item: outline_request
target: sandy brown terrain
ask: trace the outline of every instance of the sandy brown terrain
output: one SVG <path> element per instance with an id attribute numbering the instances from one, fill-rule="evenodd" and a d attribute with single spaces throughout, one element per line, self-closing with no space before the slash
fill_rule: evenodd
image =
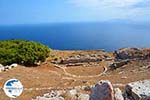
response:
<path id="1" fill-rule="evenodd" d="M 103 61 L 96 63 L 88 63 L 89 66 L 78 66 L 74 66 L 64 67 L 64 65 L 56 65 L 51 63 L 51 59 L 50 57 L 47 61 L 39 66 L 35 67 L 25 67 L 20 65 L 17 67 L 7 71 L 3 72 L 0 73 L 0 87 L 2 88 L 6 80 L 13 78 L 19 79 L 22 83 L 24 87 L 24 90 L 21 96 L 16 99 L 17 100 L 30 100 L 35 97 L 51 90 L 52 89 L 64 89 L 70 87 L 85 85 L 92 85 L 96 83 L 98 81 L 103 79 L 108 80 L 109 80 L 114 84 L 122 84 L 124 85 L 130 82 L 136 81 L 138 80 L 149 79 L 150 77 L 150 68 L 144 68 L 144 66 L 146 66 L 150 65 L 150 59 L 141 60 L 131 61 L 126 65 L 122 66 L 122 67 L 115 70 L 110 70 L 109 66 L 113 61 L 114 60 L 108 61 Z M 53 51 L 52 55 L 54 59 L 54 57 L 61 58 L 82 54 L 102 54 L 106 52 L 98 51 Z M 2 89 L 0 91 L 0 100 L 10 100 L 4 93 Z M 107 56 L 113 57 L 113 53 L 107 53 Z M 106 69 L 107 67 L 107 72 L 103 73 Z"/>

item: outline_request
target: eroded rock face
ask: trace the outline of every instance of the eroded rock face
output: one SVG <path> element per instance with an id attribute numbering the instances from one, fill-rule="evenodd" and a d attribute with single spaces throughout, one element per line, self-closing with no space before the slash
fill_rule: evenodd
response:
<path id="1" fill-rule="evenodd" d="M 95 87 L 92 88 L 92 92 L 90 96 L 90 100 L 114 100 L 113 97 L 114 97 L 113 94 L 113 88 L 111 82 L 110 82 L 106 80 L 101 80 L 103 81 L 99 81 L 95 86 Z"/>
<path id="2" fill-rule="evenodd" d="M 128 84 L 125 88 L 125 92 L 126 98 L 128 98 L 130 100 L 150 100 L 150 79 L 148 80 L 146 80 L 134 82 Z"/>
<path id="3" fill-rule="evenodd" d="M 134 48 L 122 48 L 124 49 L 120 49 L 114 52 L 114 54 L 115 54 L 117 59 L 143 59 L 150 58 L 150 49 L 146 49 Z"/>

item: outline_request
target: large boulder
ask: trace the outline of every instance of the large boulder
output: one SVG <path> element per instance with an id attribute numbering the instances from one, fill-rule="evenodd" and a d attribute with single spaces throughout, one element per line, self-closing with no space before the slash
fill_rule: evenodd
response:
<path id="1" fill-rule="evenodd" d="M 111 82 L 110 82 L 107 80 L 102 80 L 98 82 L 95 86 L 95 87 L 92 88 L 92 92 L 90 96 L 90 100 L 113 100 L 113 96 L 114 98 L 113 93 L 113 88 Z"/>
<path id="2" fill-rule="evenodd" d="M 146 80 L 134 82 L 128 84 L 125 88 L 125 92 L 126 98 L 128 98 L 130 100 L 150 100 L 150 79 L 148 80 Z"/>

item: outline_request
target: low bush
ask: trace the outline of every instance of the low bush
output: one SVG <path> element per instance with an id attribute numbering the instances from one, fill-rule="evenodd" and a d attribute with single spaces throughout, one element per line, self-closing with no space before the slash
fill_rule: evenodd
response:
<path id="1" fill-rule="evenodd" d="M 4 65 L 8 65 L 14 63 L 16 63 L 26 65 L 33 65 L 38 62 L 40 61 L 41 62 L 45 61 L 48 56 L 49 56 L 50 50 L 48 47 L 40 43 L 35 42 L 31 41 L 21 40 L 3 40 L 5 41 L 0 41 L 0 63 Z"/>

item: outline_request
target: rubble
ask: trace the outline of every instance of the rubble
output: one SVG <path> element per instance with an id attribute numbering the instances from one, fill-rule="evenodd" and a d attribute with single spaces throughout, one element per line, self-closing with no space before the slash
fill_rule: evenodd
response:
<path id="1" fill-rule="evenodd" d="M 36 100 L 66 100 L 62 97 L 56 97 L 52 98 L 40 97 L 40 96 L 35 99 Z"/>
<path id="2" fill-rule="evenodd" d="M 65 100 L 61 95 L 60 93 L 59 95 L 59 91 L 52 91 L 49 93 L 47 93 L 42 96 L 37 96 L 35 100 Z"/>
<path id="3" fill-rule="evenodd" d="M 74 63 L 78 63 L 91 62 L 98 62 L 103 60 L 99 57 L 93 57 L 89 55 L 85 55 L 83 56 L 77 56 L 71 57 L 60 61 L 62 62 L 59 63 L 64 64 Z"/>
<path id="4" fill-rule="evenodd" d="M 63 100 L 67 99 L 64 97 L 70 98 L 66 100 L 150 100 L 150 79 L 146 80 L 140 81 L 130 83 L 125 86 L 124 94 L 118 87 L 116 88 L 113 87 L 117 87 L 114 85 L 112 86 L 111 82 L 107 80 L 103 80 L 99 81 L 96 85 L 86 86 L 79 86 L 73 89 L 65 90 L 66 91 L 60 90 L 56 91 L 52 91 L 49 93 L 47 93 L 42 96 L 37 96 L 35 100 Z M 124 88 L 124 85 L 120 85 L 123 86 Z M 62 96 L 66 95 L 65 96 L 65 97 Z M 84 93 L 83 91 L 84 89 Z"/>
<path id="5" fill-rule="evenodd" d="M 72 56 L 65 58 L 62 59 L 58 61 L 52 61 L 52 63 L 59 64 L 67 64 L 69 67 L 69 65 L 73 65 L 77 63 L 77 65 L 83 63 L 95 62 L 99 62 L 102 61 L 103 58 L 101 56 L 94 54 L 96 55 L 90 54 L 92 55 L 80 55 Z"/>

